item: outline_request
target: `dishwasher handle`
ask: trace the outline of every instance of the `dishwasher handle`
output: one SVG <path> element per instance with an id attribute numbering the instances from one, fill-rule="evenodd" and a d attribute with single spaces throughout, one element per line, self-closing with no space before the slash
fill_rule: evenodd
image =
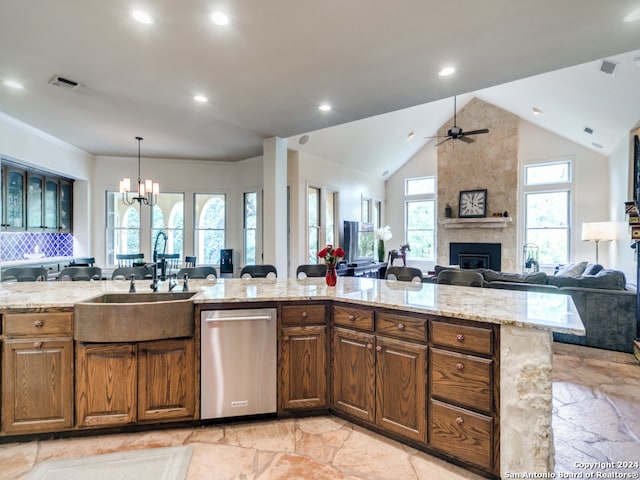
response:
<path id="1" fill-rule="evenodd" d="M 214 323 L 228 321 L 252 321 L 271 320 L 273 316 L 269 315 L 242 315 L 240 316 L 236 316 L 214 317 L 209 317 L 205 318 L 205 322 L 210 323 Z"/>

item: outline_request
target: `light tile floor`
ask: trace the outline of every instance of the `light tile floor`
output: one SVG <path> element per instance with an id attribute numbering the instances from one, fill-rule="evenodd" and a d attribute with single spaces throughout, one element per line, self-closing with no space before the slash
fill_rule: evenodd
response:
<path id="1" fill-rule="evenodd" d="M 0 445 L 0 479 L 23 480 L 36 464 L 48 459 L 78 457 L 129 450 L 187 444 L 195 446 L 187 480 L 213 479 L 262 480 L 366 480 L 452 480 L 481 478 L 446 462 L 373 433 L 332 416 L 311 418 L 230 424 L 214 426 L 19 443 Z M 554 356 L 554 410 L 553 425 L 556 450 L 556 475 L 623 472 L 632 474 L 640 469 L 617 467 L 616 461 L 640 461 L 640 368 L 631 355 L 614 355 L 609 352 L 562 346 Z M 613 468 L 603 465 L 586 468 L 584 464 L 614 462 Z"/>

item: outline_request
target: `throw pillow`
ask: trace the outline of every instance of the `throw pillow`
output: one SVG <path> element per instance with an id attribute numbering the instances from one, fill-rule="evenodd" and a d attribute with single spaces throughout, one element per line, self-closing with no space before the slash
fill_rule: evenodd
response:
<path id="1" fill-rule="evenodd" d="M 576 277 L 582 275 L 586 268 L 588 263 L 587 261 L 578 262 L 569 264 L 562 267 L 557 271 L 556 276 L 563 276 Z"/>
<path id="2" fill-rule="evenodd" d="M 554 285 L 560 288 L 565 287 L 573 287 L 590 288 L 614 290 L 624 290 L 626 285 L 626 278 L 623 272 L 618 270 L 611 270 L 603 269 L 595 275 L 571 277 L 567 276 L 550 276 L 548 280 L 550 285 Z"/>
<path id="3" fill-rule="evenodd" d="M 505 272 L 499 272 L 487 269 L 481 272 L 486 282 L 498 281 L 518 283 L 537 284 L 547 284 L 547 274 L 544 272 L 530 273 L 524 274 Z"/>
<path id="4" fill-rule="evenodd" d="M 599 272 L 604 268 L 602 265 L 598 264 L 593 264 L 589 263 L 586 268 L 584 272 L 582 274 L 583 276 L 590 275 L 595 275 Z"/>

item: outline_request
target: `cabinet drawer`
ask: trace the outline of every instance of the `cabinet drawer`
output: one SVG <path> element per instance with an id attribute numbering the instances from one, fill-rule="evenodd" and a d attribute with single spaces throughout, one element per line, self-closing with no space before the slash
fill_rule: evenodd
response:
<path id="1" fill-rule="evenodd" d="M 489 355 L 493 355 L 493 332 L 491 328 L 487 328 L 454 324 L 440 321 L 431 321 L 430 328 L 430 336 L 433 344 L 448 347 L 459 349 L 471 352 Z"/>
<path id="2" fill-rule="evenodd" d="M 6 336 L 29 336 L 52 335 L 71 335 L 73 331 L 73 327 L 72 312 L 62 312 L 60 313 L 32 313 L 10 314 L 4 314 L 4 326 L 3 331 Z"/>
<path id="3" fill-rule="evenodd" d="M 430 406 L 431 413 L 430 432 L 430 445 L 435 448 L 456 458 L 476 465 L 488 470 L 492 470 L 493 422 L 491 418 L 470 411 L 433 400 Z"/>
<path id="4" fill-rule="evenodd" d="M 374 317 L 373 310 L 363 309 L 354 307 L 340 306 L 334 306 L 333 311 L 333 320 L 335 325 L 350 327 L 370 331 L 374 331 Z"/>
<path id="5" fill-rule="evenodd" d="M 311 304 L 305 305 L 286 305 L 282 306 L 282 324 L 285 325 L 326 324 L 326 309 L 324 304 L 315 305 Z"/>
<path id="6" fill-rule="evenodd" d="M 435 397 L 461 405 L 476 409 L 491 414 L 493 397 L 492 391 L 493 361 L 488 359 L 431 348 L 430 353 L 430 359 L 429 366 L 430 370 L 431 396 Z"/>
<path id="7" fill-rule="evenodd" d="M 376 312 L 376 319 L 375 332 L 381 334 L 397 338 L 411 340 L 423 343 L 426 343 L 426 321 L 414 318 L 406 315 L 402 315 L 389 312 Z"/>

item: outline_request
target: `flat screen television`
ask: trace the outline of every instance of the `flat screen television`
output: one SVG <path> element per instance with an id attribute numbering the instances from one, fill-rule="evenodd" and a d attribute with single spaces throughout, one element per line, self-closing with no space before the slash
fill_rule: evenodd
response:
<path id="1" fill-rule="evenodd" d="M 353 221 L 344 221 L 344 239 L 343 248 L 345 251 L 345 259 L 348 264 L 362 264 L 374 262 L 374 247 L 375 243 L 374 232 L 374 228 L 373 224 Z"/>

